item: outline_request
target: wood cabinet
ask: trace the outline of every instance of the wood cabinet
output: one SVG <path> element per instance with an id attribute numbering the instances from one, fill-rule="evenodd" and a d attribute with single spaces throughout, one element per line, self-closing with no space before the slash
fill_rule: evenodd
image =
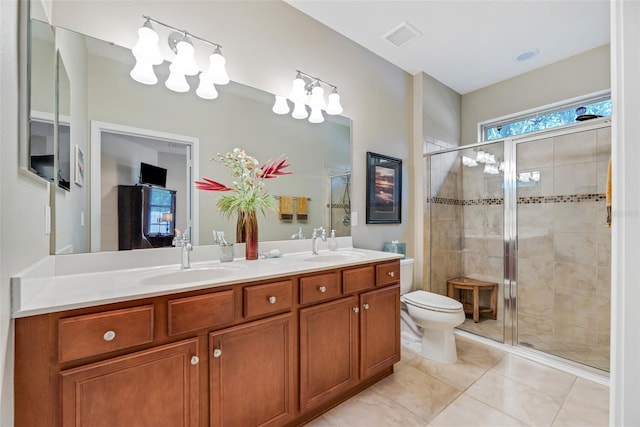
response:
<path id="1" fill-rule="evenodd" d="M 154 348 L 61 372 L 61 418 L 63 427 L 87 426 L 96 427 L 107 427 L 134 425 L 142 427 L 171 426 L 195 427 L 199 425 L 198 344 L 196 338 Z"/>
<path id="2" fill-rule="evenodd" d="M 298 426 L 327 410 L 393 372 L 393 364 L 400 359 L 399 261 L 336 268 L 221 286 L 15 319 L 15 427 L 120 426 L 240 426 Z"/>
<path id="3" fill-rule="evenodd" d="M 296 353 L 294 349 L 295 340 L 293 314 L 286 314 L 212 333 L 209 337 L 210 405 L 210 426 L 273 426 L 282 425 L 293 418 L 295 410 L 294 358 Z"/>

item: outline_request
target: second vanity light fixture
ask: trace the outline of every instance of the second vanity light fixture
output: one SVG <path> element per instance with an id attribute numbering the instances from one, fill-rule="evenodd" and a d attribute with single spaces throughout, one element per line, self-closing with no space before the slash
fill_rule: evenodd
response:
<path id="1" fill-rule="evenodd" d="M 291 116 L 296 119 L 307 119 L 312 123 L 322 123 L 324 120 L 322 110 L 331 115 L 337 115 L 342 113 L 343 109 L 340 103 L 340 96 L 337 91 L 337 86 L 331 84 L 317 77 L 312 76 L 299 70 L 296 70 L 297 74 L 292 84 L 292 89 L 288 99 L 294 103 L 294 108 Z M 286 97 L 276 95 L 274 105 L 272 111 L 277 114 L 287 114 L 291 111 Z M 328 103 L 324 98 L 324 91 L 323 84 L 332 90 L 328 97 Z M 309 105 L 311 110 L 310 115 L 305 105 Z"/>
<path id="2" fill-rule="evenodd" d="M 169 68 L 170 72 L 169 76 L 164 85 L 169 89 L 176 92 L 187 92 L 190 88 L 185 76 L 191 76 L 199 74 L 199 85 L 195 94 L 204 99 L 216 99 L 218 95 L 215 85 L 226 85 L 230 80 L 225 67 L 226 61 L 221 52 L 221 45 L 217 44 L 156 20 L 148 16 L 143 16 L 145 22 L 138 32 L 138 40 L 132 51 L 137 63 L 129 74 L 133 79 L 143 84 L 152 85 L 156 84 L 158 80 L 154 72 L 153 66 L 161 64 L 163 60 L 158 44 L 160 38 L 150 23 L 154 23 L 173 30 L 168 39 L 169 46 L 176 55 Z M 195 50 L 191 39 L 196 39 L 214 47 L 214 51 L 209 57 L 209 67 L 204 71 L 200 71 L 194 57 Z"/>

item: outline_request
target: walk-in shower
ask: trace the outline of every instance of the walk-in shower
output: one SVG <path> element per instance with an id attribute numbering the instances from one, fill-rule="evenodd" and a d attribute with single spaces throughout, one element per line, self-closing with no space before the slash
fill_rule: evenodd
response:
<path id="1" fill-rule="evenodd" d="M 350 191 L 351 176 L 349 172 L 336 175 L 330 176 L 329 200 L 330 200 L 329 208 L 331 229 L 336 230 L 336 236 L 346 236 L 350 235 L 350 230 L 351 220 L 350 216 L 351 212 Z"/>
<path id="2" fill-rule="evenodd" d="M 428 183 L 427 206 L 428 236 L 425 241 L 426 267 L 425 278 L 431 291 L 447 295 L 447 280 L 466 277 L 498 284 L 498 317 L 482 316 L 476 324 L 469 315 L 461 329 L 508 344 L 535 349 L 573 362 L 605 371 L 609 370 L 610 293 L 610 230 L 606 225 L 606 184 L 611 145 L 610 122 L 598 121 L 559 130 L 435 152 L 426 155 Z M 489 292 L 480 294 L 479 306 L 489 306 Z"/>

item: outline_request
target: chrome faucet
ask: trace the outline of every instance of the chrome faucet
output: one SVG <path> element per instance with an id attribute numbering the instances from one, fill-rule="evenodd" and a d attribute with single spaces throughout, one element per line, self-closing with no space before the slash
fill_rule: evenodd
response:
<path id="1" fill-rule="evenodd" d="M 325 229 L 322 227 L 318 228 L 314 228 L 312 236 L 312 254 L 314 255 L 318 255 L 318 239 L 322 239 L 321 240 L 326 242 L 327 239 Z"/>
<path id="2" fill-rule="evenodd" d="M 291 237 L 291 239 L 297 239 L 301 240 L 305 239 L 305 236 L 301 226 L 296 234 L 295 232 Z"/>
<path id="3" fill-rule="evenodd" d="M 189 231 L 185 229 L 184 233 L 180 233 L 180 231 L 176 229 L 176 236 L 174 239 L 174 246 L 181 248 L 181 263 L 180 270 L 190 269 L 190 253 L 193 249 L 191 242 L 190 243 Z"/>

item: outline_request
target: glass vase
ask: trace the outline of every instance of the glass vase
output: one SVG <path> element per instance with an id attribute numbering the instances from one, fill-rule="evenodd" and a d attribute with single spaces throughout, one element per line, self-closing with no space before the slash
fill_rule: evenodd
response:
<path id="1" fill-rule="evenodd" d="M 236 241 L 239 243 L 245 243 L 246 248 L 245 253 L 245 260 L 254 260 L 258 259 L 258 223 L 256 213 L 253 209 L 250 211 L 239 211 L 236 229 Z"/>

